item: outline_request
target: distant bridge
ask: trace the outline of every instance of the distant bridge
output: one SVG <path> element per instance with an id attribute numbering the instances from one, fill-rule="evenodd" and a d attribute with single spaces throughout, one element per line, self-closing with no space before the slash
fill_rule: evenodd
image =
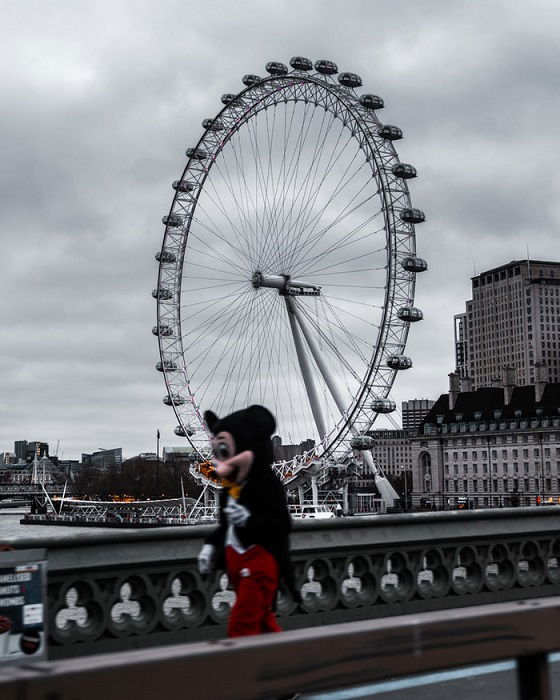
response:
<path id="1" fill-rule="evenodd" d="M 21 500 L 28 500 L 37 497 L 44 497 L 44 491 L 41 483 L 0 483 L 0 500 L 10 499 Z M 50 497 L 55 496 L 62 496 L 64 489 L 64 484 L 46 484 L 45 489 Z M 65 492 L 68 494 L 72 491 L 68 487 Z"/>

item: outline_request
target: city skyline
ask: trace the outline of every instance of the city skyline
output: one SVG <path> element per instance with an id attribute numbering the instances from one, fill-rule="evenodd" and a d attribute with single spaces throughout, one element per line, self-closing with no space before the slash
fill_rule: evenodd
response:
<path id="1" fill-rule="evenodd" d="M 47 8 L 31 1 L 6 6 L 2 34 L 4 92 L 8 108 L 0 125 L 6 165 L 2 172 L 0 220 L 4 266 L 1 282 L 4 305 L 1 354 L 4 373 L 0 449 L 7 450 L 20 438 L 59 443 L 66 459 L 105 445 L 121 445 L 126 453 L 153 451 L 158 427 L 166 444 L 179 444 L 172 410 L 161 403 L 166 389 L 156 369 L 157 343 L 150 331 L 155 322 L 155 304 L 150 295 L 156 280 L 155 254 L 164 231 L 160 222 L 171 202 L 171 184 L 184 166 L 184 150 L 201 135 L 200 121 L 221 109 L 220 94 L 239 90 L 244 73 L 262 73 L 267 60 L 288 61 L 293 54 L 330 59 L 362 76 L 365 90 L 384 97 L 383 119 L 404 129 L 398 149 L 401 160 L 417 166 L 419 177 L 411 183 L 412 202 L 426 212 L 427 223 L 417 229 L 417 253 L 428 261 L 429 271 L 419 277 L 415 305 L 423 310 L 425 320 L 411 328 L 407 350 L 415 366 L 398 377 L 391 395 L 397 404 L 412 398 L 436 399 L 447 387 L 447 374 L 454 369 L 453 317 L 464 309 L 472 275 L 529 256 L 534 259 L 556 260 L 558 220 L 556 151 L 560 135 L 556 120 L 559 98 L 555 74 L 560 9 L 551 1 L 513 8 L 505 2 L 486 2 L 482 12 L 440 1 L 421 5 L 396 1 L 391 7 L 349 1 L 343 11 L 333 2 L 266 4 L 256 13 L 253 3 L 240 3 L 232 17 L 225 2 L 189 10 L 181 3 L 102 3 L 86 8 L 62 1 Z M 190 28 L 191 41 L 172 29 L 182 23 Z"/>

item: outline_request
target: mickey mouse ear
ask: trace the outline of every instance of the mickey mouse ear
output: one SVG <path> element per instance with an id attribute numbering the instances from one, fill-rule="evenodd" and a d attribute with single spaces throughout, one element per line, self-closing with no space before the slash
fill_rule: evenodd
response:
<path id="1" fill-rule="evenodd" d="M 219 422 L 219 418 L 211 411 L 205 411 L 203 416 L 206 423 L 211 432 L 214 434 L 214 426 Z"/>
<path id="2" fill-rule="evenodd" d="M 247 422 L 252 428 L 256 436 L 262 439 L 272 436 L 276 428 L 275 418 L 269 410 L 262 406 L 258 405 L 252 405 L 246 409 Z"/>

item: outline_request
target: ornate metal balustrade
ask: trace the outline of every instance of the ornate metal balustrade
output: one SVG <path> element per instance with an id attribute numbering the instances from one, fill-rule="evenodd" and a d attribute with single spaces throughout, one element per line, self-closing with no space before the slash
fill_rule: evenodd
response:
<path id="1" fill-rule="evenodd" d="M 298 522 L 291 537 L 296 579 L 304 601 L 299 606 L 282 590 L 277 603 L 281 626 L 291 629 L 416 612 L 560 594 L 560 536 L 558 530 L 560 507 L 549 507 L 393 515 Z M 104 533 L 71 534 L 63 538 L 55 532 L 30 525 L 30 536 L 11 541 L 18 548 L 40 546 L 48 548 L 48 579 L 49 655 L 55 658 L 222 637 L 234 594 L 225 575 L 204 579 L 196 571 L 196 556 L 211 526 L 167 528 L 157 530 Z"/>

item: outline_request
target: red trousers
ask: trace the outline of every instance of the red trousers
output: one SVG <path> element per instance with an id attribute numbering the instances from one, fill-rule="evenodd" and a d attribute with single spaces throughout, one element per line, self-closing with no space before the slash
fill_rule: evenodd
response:
<path id="1" fill-rule="evenodd" d="M 254 635 L 281 631 L 272 609 L 278 585 L 278 568 L 274 557 L 262 547 L 256 544 L 240 555 L 232 546 L 226 547 L 226 564 L 228 576 L 236 594 L 236 601 L 231 611 L 227 632 L 228 637 L 234 637 Z"/>

